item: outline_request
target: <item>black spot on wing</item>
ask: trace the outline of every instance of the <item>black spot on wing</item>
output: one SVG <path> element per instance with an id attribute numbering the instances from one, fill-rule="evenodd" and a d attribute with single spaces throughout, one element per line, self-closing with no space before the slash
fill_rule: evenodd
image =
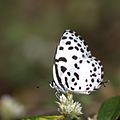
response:
<path id="1" fill-rule="evenodd" d="M 80 51 L 83 53 L 84 53 L 84 51 L 81 47 Z"/>
<path id="2" fill-rule="evenodd" d="M 91 80 L 92 84 L 94 81 L 93 77 Z"/>
<path id="3" fill-rule="evenodd" d="M 72 75 L 70 73 L 70 72 L 67 72 L 68 76 Z"/>
<path id="4" fill-rule="evenodd" d="M 96 77 L 96 75 L 97 74 L 93 73 L 92 76 Z"/>
<path id="5" fill-rule="evenodd" d="M 82 55 L 83 59 L 85 56 L 83 53 Z"/>
<path id="6" fill-rule="evenodd" d="M 67 38 L 68 37 L 64 36 L 60 39 L 64 40 L 67 39 Z"/>
<path id="7" fill-rule="evenodd" d="M 69 87 L 68 80 L 66 76 L 65 79 L 65 83 L 67 87 L 68 89 Z"/>
<path id="8" fill-rule="evenodd" d="M 64 73 L 67 69 L 66 67 L 62 66 L 61 67 L 61 71 Z"/>
<path id="9" fill-rule="evenodd" d="M 77 42 L 76 38 L 75 40 L 74 38 L 74 42 Z"/>
<path id="10" fill-rule="evenodd" d="M 87 63 L 90 63 L 89 59 L 88 61 L 87 59 Z"/>
<path id="11" fill-rule="evenodd" d="M 88 82 L 87 78 L 85 81 L 86 82 Z"/>
<path id="12" fill-rule="evenodd" d="M 97 83 L 100 83 L 100 81 L 101 80 L 97 79 Z"/>
<path id="13" fill-rule="evenodd" d="M 59 50 L 63 50 L 64 48 L 63 47 L 59 47 Z"/>
<path id="14" fill-rule="evenodd" d="M 80 47 L 82 46 L 78 43 L 76 44 Z"/>
<path id="15" fill-rule="evenodd" d="M 72 88 L 71 86 L 71 90 L 74 90 L 73 86 Z"/>
<path id="16" fill-rule="evenodd" d="M 75 77 L 74 79 L 73 77 L 71 81 L 74 82 L 75 81 Z"/>
<path id="17" fill-rule="evenodd" d="M 64 61 L 62 62 L 67 62 L 67 59 L 64 57 L 60 57 L 59 59 L 55 59 L 55 62 Z"/>
<path id="18" fill-rule="evenodd" d="M 79 63 L 82 63 L 83 61 L 84 60 L 80 60 Z"/>
<path id="19" fill-rule="evenodd" d="M 92 87 L 92 84 L 89 84 L 90 87 Z"/>
<path id="20" fill-rule="evenodd" d="M 97 70 L 95 66 L 93 70 L 96 71 Z"/>
<path id="21" fill-rule="evenodd" d="M 79 80 L 79 76 L 75 71 L 74 74 L 77 79 L 78 80 Z"/>
<path id="22" fill-rule="evenodd" d="M 89 71 L 92 73 L 92 70 Z"/>
<path id="23" fill-rule="evenodd" d="M 93 68 L 94 66 L 96 65 L 92 63 Z"/>
<path id="24" fill-rule="evenodd" d="M 72 43 L 69 41 L 68 41 L 64 44 L 69 45 Z"/>
<path id="25" fill-rule="evenodd" d="M 75 82 L 74 84 L 76 87 L 77 83 L 77 82 Z"/>
<path id="26" fill-rule="evenodd" d="M 75 65 L 74 63 L 75 68 L 79 69 L 78 65 L 77 64 L 76 62 Z"/>
<path id="27" fill-rule="evenodd" d="M 87 87 L 86 90 L 89 90 L 91 88 Z"/>
<path id="28" fill-rule="evenodd" d="M 75 60 L 79 57 L 76 56 L 74 55 L 71 57 Z"/>
<path id="29" fill-rule="evenodd" d="M 78 52 L 79 48 L 76 46 L 75 47 L 75 48 Z"/>
<path id="30" fill-rule="evenodd" d="M 72 50 L 73 48 L 71 45 L 69 48 L 68 46 L 68 50 Z"/>
<path id="31" fill-rule="evenodd" d="M 74 37 L 70 37 L 68 38 L 72 40 L 73 38 Z"/>

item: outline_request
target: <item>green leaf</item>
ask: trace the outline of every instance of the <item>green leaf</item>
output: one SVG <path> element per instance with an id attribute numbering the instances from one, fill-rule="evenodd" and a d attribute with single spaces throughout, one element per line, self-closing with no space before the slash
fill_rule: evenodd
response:
<path id="1" fill-rule="evenodd" d="M 64 118 L 64 116 L 60 115 L 58 116 L 36 116 L 28 118 L 24 118 L 20 120 L 63 120 Z"/>
<path id="2" fill-rule="evenodd" d="M 98 118 L 96 119 L 101 120 L 118 120 L 118 119 L 120 116 L 120 96 L 115 96 L 117 97 L 113 97 L 103 103 L 98 113 Z"/>

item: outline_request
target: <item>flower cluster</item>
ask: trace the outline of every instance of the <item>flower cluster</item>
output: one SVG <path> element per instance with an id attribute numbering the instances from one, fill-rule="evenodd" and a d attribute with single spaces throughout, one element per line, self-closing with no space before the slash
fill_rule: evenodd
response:
<path id="1" fill-rule="evenodd" d="M 82 110 L 81 112 L 82 109 L 81 104 L 79 102 L 75 102 L 73 99 L 73 95 L 69 93 L 68 92 L 67 97 L 63 94 L 62 95 L 58 97 L 59 101 L 59 102 L 56 103 L 60 106 L 59 107 L 58 109 L 60 113 L 66 116 L 71 116 L 71 118 L 76 118 L 82 114 Z"/>

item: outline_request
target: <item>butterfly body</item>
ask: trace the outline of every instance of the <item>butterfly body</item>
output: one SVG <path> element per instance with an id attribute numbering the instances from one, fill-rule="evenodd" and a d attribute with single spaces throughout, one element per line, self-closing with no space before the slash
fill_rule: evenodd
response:
<path id="1" fill-rule="evenodd" d="M 54 79 L 51 84 L 51 87 L 57 89 L 57 90 L 65 93 L 69 91 L 74 93 L 89 94 L 93 91 L 100 88 L 101 84 L 103 81 L 103 76 L 104 72 L 103 70 L 103 66 L 99 60 L 92 56 L 90 50 L 89 52 L 88 46 L 82 38 L 82 37 L 77 35 L 74 31 L 66 30 L 61 38 L 56 50 L 53 68 L 53 77 Z"/>

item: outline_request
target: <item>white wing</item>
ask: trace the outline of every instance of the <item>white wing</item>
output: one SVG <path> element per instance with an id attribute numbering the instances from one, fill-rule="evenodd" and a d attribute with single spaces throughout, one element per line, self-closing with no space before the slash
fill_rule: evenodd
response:
<path id="1" fill-rule="evenodd" d="M 92 57 L 91 53 L 88 49 L 88 46 L 81 37 L 77 35 L 74 31 L 66 30 L 60 40 L 56 50 L 54 63 L 53 68 L 53 77 L 54 79 L 51 85 L 51 86 L 59 91 L 65 92 L 70 91 L 77 93 L 89 94 L 92 91 L 99 88 L 100 87 L 100 83 L 104 80 L 100 77 L 103 76 L 103 66 L 99 64 L 101 62 L 95 59 L 97 58 L 93 57 Z M 93 65 L 94 63 L 94 67 Z M 93 73 L 94 72 L 96 73 Z"/>
<path id="2" fill-rule="evenodd" d="M 56 50 L 55 57 L 54 65 L 53 66 L 53 70 L 54 84 L 57 84 L 53 86 L 57 86 L 57 88 L 61 91 L 65 92 L 66 90 L 67 89 L 65 84 L 64 83 L 64 79 L 63 81 L 62 76 L 64 76 L 66 70 L 70 70 L 74 64 L 75 60 L 79 59 L 83 59 L 88 57 L 91 56 L 91 52 L 88 49 L 88 45 L 85 44 L 84 40 L 73 31 L 67 30 L 63 33 L 63 36 L 61 38 Z"/>

